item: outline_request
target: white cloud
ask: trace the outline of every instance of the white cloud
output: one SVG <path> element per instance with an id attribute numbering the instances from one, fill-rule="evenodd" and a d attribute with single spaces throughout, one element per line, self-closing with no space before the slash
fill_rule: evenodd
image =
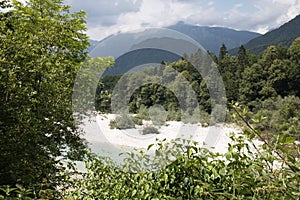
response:
<path id="1" fill-rule="evenodd" d="M 257 30 L 261 29 L 270 30 L 278 27 L 284 23 L 292 19 L 297 16 L 300 12 L 300 5 L 299 0 L 284 0 L 286 1 L 278 0 L 274 0 L 271 2 L 266 0 L 262 1 L 257 0 L 257 4 L 259 8 L 259 9 L 255 16 L 252 20 L 252 30 Z"/>
<path id="2" fill-rule="evenodd" d="M 275 3 L 279 3 L 284 4 L 288 7 L 287 12 L 286 12 L 278 18 L 277 23 L 280 24 L 281 24 L 288 21 L 292 19 L 296 16 L 299 15 L 300 11 L 300 0 L 288 0 L 282 1 L 278 0 L 274 0 Z M 294 6 L 289 6 L 292 5 Z"/>
<path id="3" fill-rule="evenodd" d="M 230 27 L 241 30 L 249 30 L 263 33 L 271 29 L 277 28 L 280 25 L 290 20 L 300 13 L 300 0 L 246 0 L 236 4 L 228 5 L 231 1 L 221 3 L 216 0 L 113 0 L 109 1 L 103 0 L 87 0 L 83 1 L 67 0 L 70 5 L 74 6 L 74 10 L 82 9 L 87 11 L 88 15 L 88 34 L 94 39 L 101 39 L 113 33 L 121 31 L 130 31 L 144 27 L 162 27 L 174 24 L 179 21 L 183 21 L 187 23 L 201 25 Z M 227 5 L 220 9 L 218 5 L 226 5 Z"/>

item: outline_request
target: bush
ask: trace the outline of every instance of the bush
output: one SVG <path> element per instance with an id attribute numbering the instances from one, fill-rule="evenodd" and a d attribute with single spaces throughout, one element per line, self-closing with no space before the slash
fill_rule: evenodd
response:
<path id="1" fill-rule="evenodd" d="M 136 116 L 138 118 L 144 120 L 150 120 L 148 109 L 143 105 L 142 105 L 139 110 Z"/>
<path id="2" fill-rule="evenodd" d="M 180 109 L 179 111 L 172 110 L 168 110 L 167 115 L 167 121 L 180 121 L 181 119 L 181 113 Z"/>
<path id="3" fill-rule="evenodd" d="M 167 117 L 167 113 L 163 106 L 159 105 L 155 105 L 149 108 L 149 113 L 151 120 L 154 125 L 160 126 L 164 125 Z"/>
<path id="4" fill-rule="evenodd" d="M 293 138 L 283 138 L 278 141 L 276 148 L 264 140 L 262 140 L 264 144 L 260 147 L 251 148 L 251 141 L 255 136 L 259 136 L 260 132 L 256 130 L 245 120 L 244 116 L 248 115 L 247 110 L 236 107 L 237 115 L 233 116 L 233 119 L 240 115 L 244 123 L 244 136 L 231 134 L 230 137 L 232 141 L 228 146 L 227 152 L 223 154 L 211 152 L 210 150 L 197 146 L 197 144 L 186 140 L 176 140 L 168 142 L 159 141 L 158 144 L 151 145 L 148 149 L 152 146 L 156 147 L 154 158 L 148 157 L 141 151 L 130 154 L 130 158 L 126 158 L 126 163 L 118 165 L 121 168 L 115 168 L 107 165 L 100 159 L 94 157 L 87 161 L 87 173 L 80 179 L 74 179 L 71 188 L 74 190 L 64 190 L 66 199 L 246 199 L 299 199 L 300 193 L 299 172 L 300 174 L 299 152 L 290 156 L 295 149 L 292 144 Z M 149 163 L 149 158 L 153 160 L 150 163 L 157 170 L 139 170 Z M 159 165 L 165 158 L 170 160 L 166 165 Z M 127 171 L 129 166 L 134 171 Z M 150 130 L 154 127 L 149 127 L 145 130 Z M 175 159 L 169 159 L 171 154 Z"/>
<path id="5" fill-rule="evenodd" d="M 212 125 L 214 124 L 211 119 L 211 115 L 210 115 L 206 112 L 202 110 L 200 110 L 198 114 L 196 111 L 192 112 L 192 114 L 186 113 L 188 112 L 183 113 L 182 120 L 185 123 L 189 123 L 194 124 L 199 123 L 203 125 L 203 124 Z"/>
<path id="6" fill-rule="evenodd" d="M 135 128 L 135 124 L 134 123 L 126 114 L 122 114 L 121 116 L 116 117 L 116 119 L 115 120 L 111 120 L 109 125 L 111 129 L 117 128 L 118 129 L 126 129 Z"/>
<path id="7" fill-rule="evenodd" d="M 211 122 L 211 118 L 209 114 L 207 112 L 203 111 L 201 112 L 200 113 L 200 121 L 199 119 L 200 124 L 204 125 L 205 124 L 209 125 L 213 125 L 213 122 Z"/>
<path id="8" fill-rule="evenodd" d="M 111 129 L 115 129 L 116 128 L 117 130 L 117 124 L 116 120 L 111 120 L 109 124 L 110 128 Z"/>
<path id="9" fill-rule="evenodd" d="M 300 140 L 300 98 L 293 96 L 288 96 L 283 98 L 279 97 L 272 99 L 268 99 L 262 102 L 260 106 L 257 108 L 253 118 L 260 123 L 255 127 L 265 132 L 266 134 L 271 133 L 271 135 L 265 135 L 269 139 L 273 139 L 280 133 L 284 133 L 288 136 L 296 137 L 297 140 Z"/>
<path id="10" fill-rule="evenodd" d="M 147 126 L 142 130 L 142 134 L 144 135 L 149 134 L 159 134 L 159 132 L 157 128 L 153 126 Z"/>
<path id="11" fill-rule="evenodd" d="M 137 116 L 132 116 L 131 119 L 136 125 L 143 125 L 143 119 L 136 115 Z"/>
<path id="12" fill-rule="evenodd" d="M 232 142 L 228 147 L 228 151 L 224 154 L 214 153 L 204 148 L 195 146 L 195 144 L 186 145 L 178 141 L 170 144 L 164 143 L 158 143 L 158 153 L 154 156 L 161 156 L 161 150 L 166 150 L 163 152 L 174 152 L 174 147 L 182 148 L 181 153 L 174 161 L 157 171 L 148 171 L 133 173 L 114 168 L 104 164 L 102 160 L 95 158 L 87 162 L 88 172 L 80 179 L 74 179 L 72 186 L 73 190 L 64 190 L 66 199 L 164 199 L 260 199 L 299 199 L 300 192 L 299 187 L 299 164 L 295 161 L 278 167 L 275 171 L 272 167 L 274 161 L 281 161 L 274 153 L 273 149 L 265 149 L 264 153 L 258 153 L 250 150 L 249 141 L 245 141 L 245 137 L 231 135 Z M 130 166 L 135 167 L 143 166 L 143 161 L 137 159 L 144 157 L 143 155 L 131 157 Z"/>

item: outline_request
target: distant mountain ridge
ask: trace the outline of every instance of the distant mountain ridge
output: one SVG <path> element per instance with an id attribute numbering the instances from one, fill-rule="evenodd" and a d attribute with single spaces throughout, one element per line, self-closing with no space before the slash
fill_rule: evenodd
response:
<path id="1" fill-rule="evenodd" d="M 186 24 L 182 22 L 176 24 L 165 28 L 177 31 L 181 33 L 185 34 L 193 39 L 203 46 L 203 48 L 214 53 L 218 55 L 220 47 L 223 43 L 226 45 L 227 49 L 231 49 L 239 46 L 246 43 L 252 39 L 262 35 L 261 34 L 247 31 L 238 31 L 233 29 L 220 27 L 197 26 L 193 25 Z M 100 42 L 91 40 L 91 45 L 89 49 L 88 48 L 89 52 Z"/>
<path id="2" fill-rule="evenodd" d="M 137 71 L 144 67 L 150 66 L 154 66 L 154 63 L 160 63 L 164 61 L 173 62 L 177 61 L 181 58 L 179 56 L 173 53 L 166 51 L 158 49 L 145 48 L 147 49 L 142 49 L 134 50 L 124 54 L 116 59 L 115 61 L 115 65 L 112 67 L 107 69 L 103 75 L 102 74 L 103 77 L 109 75 L 113 76 L 123 74 L 130 71 Z M 147 64 L 145 66 L 145 63 L 153 63 L 151 65 Z"/>
<path id="3" fill-rule="evenodd" d="M 244 47 L 248 50 L 253 53 L 258 54 L 262 52 L 268 48 L 268 46 L 272 45 L 289 47 L 296 38 L 300 36 L 300 15 L 299 15 L 295 17 L 295 18 L 279 27 L 279 28 L 273 30 L 259 37 L 255 38 L 244 44 Z M 238 51 L 238 48 L 234 48 L 229 51 L 229 54 L 234 55 L 236 55 Z"/>
<path id="4" fill-rule="evenodd" d="M 180 22 L 176 24 L 168 27 L 167 28 L 180 32 L 189 36 L 202 45 L 205 49 L 214 53 L 217 55 L 219 54 L 219 50 L 223 42 L 226 46 L 228 50 L 239 46 L 246 43 L 252 39 L 261 36 L 261 34 L 253 32 L 247 31 L 238 31 L 233 29 L 221 27 L 196 26 L 183 23 L 184 22 Z"/>
<path id="5" fill-rule="evenodd" d="M 89 40 L 90 45 L 89 46 L 87 49 L 88 52 L 90 52 L 96 47 L 99 42 L 100 41 L 94 40 Z"/>

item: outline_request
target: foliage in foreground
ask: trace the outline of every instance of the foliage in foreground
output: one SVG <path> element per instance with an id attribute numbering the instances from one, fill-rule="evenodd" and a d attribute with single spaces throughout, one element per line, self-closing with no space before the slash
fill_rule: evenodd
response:
<path id="1" fill-rule="evenodd" d="M 149 171 L 143 171 L 132 173 L 139 167 L 143 167 L 143 158 L 145 158 L 145 154 L 133 155 L 124 166 L 112 167 L 99 158 L 91 157 L 86 164 L 88 172 L 78 179 L 74 179 L 71 185 L 72 191 L 65 191 L 64 198 L 69 199 L 299 199 L 300 195 L 300 185 L 299 181 L 300 175 L 299 153 L 293 149 L 293 140 L 289 139 L 280 139 L 274 147 L 265 142 L 259 149 L 250 141 L 255 137 L 261 137 L 260 132 L 254 129 L 251 125 L 246 122 L 247 127 L 244 131 L 245 136 L 231 135 L 232 142 L 228 147 L 228 151 L 224 154 L 214 153 L 191 142 L 185 143 L 174 142 L 173 144 L 167 143 L 160 143 L 158 146 L 158 151 L 163 152 L 170 150 L 181 149 L 181 153 L 176 155 L 174 162 L 163 167 L 159 170 Z M 235 107 L 239 116 L 245 115 L 246 110 Z M 289 156 L 292 151 L 296 157 Z M 174 149 L 174 146 L 180 147 Z"/>
<path id="2" fill-rule="evenodd" d="M 83 179 L 74 180 L 72 187 L 76 187 L 71 192 L 67 192 L 65 198 L 70 199 L 172 199 L 275 199 L 297 199 L 299 196 L 299 170 L 297 173 L 287 167 L 280 167 L 277 169 L 273 169 L 277 159 L 270 152 L 261 154 L 263 155 L 253 154 L 245 150 L 250 146 L 244 142 L 242 137 L 234 138 L 235 144 L 230 145 L 227 153 L 223 155 L 215 154 L 207 150 L 193 146 L 189 148 L 172 163 L 158 172 L 129 173 L 105 164 L 99 160 L 94 159 L 87 164 L 89 172 L 83 176 Z M 228 161 L 221 160 L 224 155 Z"/>
<path id="3" fill-rule="evenodd" d="M 300 98 L 295 96 L 287 96 L 283 98 L 279 96 L 275 98 L 266 99 L 268 100 L 263 101 L 256 106 L 257 111 L 254 111 L 254 118 L 260 119 L 259 123 L 256 126 L 256 128 L 262 130 L 265 134 L 266 139 L 271 140 L 275 140 L 279 132 L 285 135 L 291 137 L 295 137 L 299 142 L 300 138 Z"/>
<path id="4" fill-rule="evenodd" d="M 61 186 L 61 190 L 55 195 L 62 199 L 300 199 L 300 165 L 299 158 L 300 152 L 294 149 L 294 138 L 281 136 L 279 140 L 271 145 L 262 137 L 261 132 L 257 130 L 243 117 L 249 115 L 248 110 L 235 105 L 236 115 L 245 124 L 244 135 L 230 135 L 232 141 L 227 152 L 223 154 L 215 153 L 203 147 L 199 147 L 195 142 L 184 140 L 176 140 L 172 142 L 160 141 L 156 144 L 149 146 L 148 150 L 156 146 L 156 156 L 150 161 L 147 152 L 131 153 L 121 166 L 106 158 L 100 158 L 90 154 L 86 161 L 87 172 L 73 176 Z M 32 191 L 20 187 L 11 189 L 1 188 L 7 192 L 14 190 L 11 194 L 22 193 L 23 200 L 27 196 L 32 195 Z M 259 148 L 251 141 L 255 138 L 260 138 L 263 143 Z M 165 165 L 161 165 L 161 161 L 165 161 Z M 166 162 L 166 160 L 173 160 L 173 162 Z M 43 190 L 44 194 L 47 194 L 47 190 Z"/>
<path id="5" fill-rule="evenodd" d="M 7 0 L 0 3 L 1 8 L 11 7 L 6 11 L 0 10 L 0 114 L 0 185 L 20 185 L 41 190 L 48 188 L 54 189 L 61 179 L 60 172 L 66 168 L 62 163 L 64 159 L 75 160 L 84 154 L 85 146 L 80 133 L 74 123 L 72 112 L 72 89 L 77 72 L 86 57 L 85 50 L 88 46 L 88 39 L 85 33 L 85 12 L 79 12 L 71 13 L 68 6 L 64 4 L 62 0 L 43 1 L 37 0 L 28 0 L 25 5 L 18 1 Z M 0 190 L 0 195 L 4 193 Z"/>

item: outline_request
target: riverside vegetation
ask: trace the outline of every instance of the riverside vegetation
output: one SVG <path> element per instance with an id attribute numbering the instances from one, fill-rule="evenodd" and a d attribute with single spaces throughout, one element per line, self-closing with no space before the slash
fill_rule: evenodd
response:
<path id="1" fill-rule="evenodd" d="M 0 131 L 0 199 L 300 199 L 300 189 L 299 135 L 300 113 L 300 38 L 296 39 L 290 47 L 271 46 L 259 56 L 250 53 L 241 45 L 237 56 L 229 56 L 225 45 L 221 46 L 219 56 L 209 53 L 218 66 L 225 85 L 228 108 L 228 122 L 235 122 L 243 128 L 243 136 L 231 136 L 232 141 L 226 154 L 214 153 L 204 148 L 200 148 L 191 141 L 176 141 L 169 143 L 160 140 L 156 145 L 159 151 L 172 150 L 176 156 L 172 163 L 157 171 L 138 172 L 145 158 L 144 152 L 133 154 L 122 166 L 110 167 L 108 158 L 100 158 L 90 153 L 74 120 L 72 113 L 72 91 L 76 75 L 85 60 L 95 63 L 101 63 L 107 66 L 113 63 L 112 58 L 90 58 L 85 50 L 88 46 L 88 38 L 85 34 L 86 25 L 84 12 L 71 13 L 61 0 L 30 0 L 26 6 L 16 1 L 5 0 L 0 2 L 1 8 L 10 8 L 7 12 L 0 11 L 0 96 L 1 100 Z M 193 112 L 188 106 L 180 111 L 180 106 L 172 91 L 157 84 L 148 84 L 136 90 L 130 101 L 130 112 L 136 115 L 134 122 L 139 123 L 148 116 L 145 110 L 156 104 L 163 106 L 167 113 L 166 120 L 181 120 L 182 115 Z M 194 69 L 183 55 L 182 59 L 172 63 L 164 63 L 167 67 L 159 73 L 177 77 L 167 69 L 174 69 L 188 80 L 196 94 L 201 116 L 207 116 L 198 120 L 210 122 L 211 104 L 206 84 L 200 74 Z M 110 105 L 112 90 L 122 75 L 101 77 L 95 98 L 97 110 L 110 113 Z M 82 174 L 77 172 L 74 163 L 77 159 L 86 162 L 87 172 Z M 254 138 L 260 139 L 264 144 L 253 151 L 250 147 Z M 199 51 L 189 59 L 198 59 L 197 54 L 206 53 Z M 152 73 L 155 68 L 148 67 L 145 73 Z M 174 84 L 174 91 L 182 86 Z M 153 161 L 153 170 L 157 167 Z"/>

